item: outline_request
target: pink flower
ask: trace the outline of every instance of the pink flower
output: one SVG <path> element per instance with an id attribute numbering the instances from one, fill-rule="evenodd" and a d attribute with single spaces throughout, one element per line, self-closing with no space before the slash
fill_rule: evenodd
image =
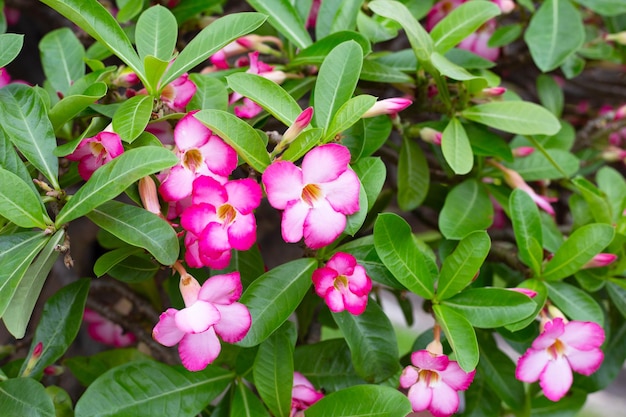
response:
<path id="1" fill-rule="evenodd" d="M 420 129 L 419 133 L 421 138 L 426 142 L 439 146 L 441 146 L 442 136 L 442 132 L 436 130 L 429 127 L 425 127 Z"/>
<path id="2" fill-rule="evenodd" d="M 315 249 L 328 245 L 344 231 L 346 224 L 346 216 L 359 211 L 359 195 L 360 183 L 358 177 L 348 166 L 350 155 L 347 147 L 332 143 L 319 146 L 306 154 L 300 168 L 288 161 L 275 161 L 264 172 L 262 178 L 270 204 L 275 208 L 283 211 L 281 228 L 283 239 L 287 242 L 297 242 L 304 237 L 305 244 L 309 247 Z"/>
<path id="3" fill-rule="evenodd" d="M 488 46 L 488 42 L 496 28 L 496 23 L 493 19 L 488 21 L 477 30 L 459 43 L 458 47 L 474 53 L 488 60 L 495 61 L 499 56 L 500 52 L 500 48 L 493 48 Z"/>
<path id="4" fill-rule="evenodd" d="M 306 28 L 314 28 L 316 24 L 317 19 L 322 0 L 313 0 L 311 6 L 311 8 L 308 15 L 306 23 Z"/>
<path id="5" fill-rule="evenodd" d="M 430 32 L 436 25 L 442 19 L 454 9 L 464 3 L 467 0 L 442 0 L 435 3 L 428 13 L 425 24 L 425 29 Z"/>
<path id="6" fill-rule="evenodd" d="M 73 153 L 66 156 L 66 158 L 72 161 L 78 161 L 78 171 L 80 175 L 84 180 L 88 180 L 92 175 L 96 169 L 120 155 L 124 152 L 120 137 L 117 133 L 107 131 L 103 131 L 92 137 L 83 139 Z"/>
<path id="7" fill-rule="evenodd" d="M 313 273 L 312 278 L 316 293 L 323 298 L 331 311 L 336 312 L 340 312 L 346 310 L 354 315 L 362 314 L 366 308 L 368 300 L 368 295 L 372 287 L 372 283 L 363 266 L 357 264 L 355 257 L 347 253 L 339 252 L 332 256 L 323 268 L 316 269 Z"/>
<path id="8" fill-rule="evenodd" d="M 229 67 L 227 60 L 229 57 L 245 53 L 250 50 L 255 50 L 264 53 L 270 53 L 275 52 L 272 48 L 265 44 L 264 42 L 272 43 L 282 48 L 282 41 L 276 37 L 270 36 L 260 36 L 255 34 L 251 34 L 242 37 L 230 43 L 210 57 L 210 61 L 217 69 L 228 69 Z"/>
<path id="9" fill-rule="evenodd" d="M 551 321 L 546 322 L 542 332 L 533 342 L 531 346 L 518 361 L 516 371 L 516 378 L 524 382 L 532 383 L 539 380 L 540 385 L 546 397 L 553 401 L 558 401 L 565 395 L 571 386 L 573 381 L 572 370 L 587 376 L 596 371 L 600 366 L 603 360 L 603 353 L 599 348 L 603 343 L 605 336 L 604 331 L 601 326 L 593 322 L 571 321 L 567 323 L 561 318 L 556 318 Z"/>
<path id="10" fill-rule="evenodd" d="M 1 88 L 7 85 L 11 82 L 11 78 L 9 74 L 5 68 L 0 68 L 0 88 Z"/>
<path id="11" fill-rule="evenodd" d="M 416 412 L 427 410 L 436 417 L 444 417 L 449 416 L 457 412 L 459 405 L 459 398 L 458 391 L 466 391 L 474 379 L 475 371 L 467 373 L 462 370 L 456 361 L 450 361 L 447 355 L 435 355 L 426 350 L 421 350 L 412 353 L 411 358 L 412 365 L 405 367 L 400 377 L 400 387 L 409 388 L 408 397 L 412 405 L 412 409 Z"/>
<path id="12" fill-rule="evenodd" d="M 238 302 L 242 292 L 242 288 L 239 271 L 227 274 L 216 275 L 206 280 L 202 287 L 194 277 L 186 273 L 181 276 L 180 287 L 185 306 L 182 310 L 170 308 L 161 314 L 159 321 L 153 329 L 153 339 L 165 346 L 170 347 L 178 344 L 179 354 L 183 365 L 190 371 L 200 371 L 215 360 L 221 351 L 221 347 L 218 335 L 227 343 L 234 343 L 240 341 L 246 336 L 251 324 L 251 316 L 246 306 Z"/>
<path id="13" fill-rule="evenodd" d="M 251 119 L 255 117 L 263 111 L 262 107 L 253 101 L 246 97 L 243 97 L 243 104 L 238 106 L 234 106 L 234 114 L 240 118 Z"/>
<path id="14" fill-rule="evenodd" d="M 204 176 L 196 179 L 193 184 L 192 203 L 181 215 L 181 224 L 183 228 L 191 233 L 190 237 L 186 237 L 185 242 L 189 250 L 190 245 L 190 258 L 186 258 L 191 267 L 206 266 L 217 269 L 225 268 L 230 261 L 230 249 L 247 250 L 256 242 L 256 222 L 253 212 L 259 205 L 262 195 L 262 191 L 259 185 L 251 179 L 245 179 L 230 181 L 223 185 L 212 178 Z"/>
<path id="15" fill-rule="evenodd" d="M 363 118 L 367 118 L 385 114 L 393 116 L 397 115 L 397 113 L 403 110 L 412 104 L 412 100 L 404 98 L 397 97 L 377 101 L 373 106 L 362 115 Z"/>
<path id="16" fill-rule="evenodd" d="M 300 416 L 304 416 L 303 411 L 325 396 L 321 391 L 317 391 L 311 382 L 299 372 L 294 372 L 294 376 L 292 392 L 292 396 L 290 417 Z"/>
<path id="17" fill-rule="evenodd" d="M 188 77 L 188 73 L 185 73 L 166 86 L 161 93 L 161 98 L 164 103 L 173 110 L 179 112 L 183 112 L 185 108 L 192 98 L 196 91 L 197 87 Z"/>
<path id="18" fill-rule="evenodd" d="M 220 138 L 214 134 L 193 116 L 196 111 L 189 113 L 179 121 L 174 130 L 174 139 L 180 161 L 177 165 L 166 171 L 159 190 L 165 201 L 178 201 L 190 195 L 192 191 L 192 183 L 198 176 L 210 176 L 222 183 L 226 182 L 228 177 L 237 166 L 237 153 Z"/>
<path id="19" fill-rule="evenodd" d="M 618 256 L 614 254 L 608 253 L 599 253 L 593 257 L 590 261 L 583 265 L 582 269 L 597 268 L 604 267 L 609 265 L 617 260 Z"/>
<path id="20" fill-rule="evenodd" d="M 83 319 L 87 324 L 87 331 L 91 338 L 98 342 L 118 348 L 130 346 L 136 342 L 136 338 L 134 334 L 129 332 L 125 332 L 121 326 L 110 321 L 91 309 L 85 309 Z"/>

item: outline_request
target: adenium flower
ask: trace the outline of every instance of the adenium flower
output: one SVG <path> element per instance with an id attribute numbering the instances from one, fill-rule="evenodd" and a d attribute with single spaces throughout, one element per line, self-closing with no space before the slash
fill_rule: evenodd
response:
<path id="1" fill-rule="evenodd" d="M 185 73 L 164 87 L 161 93 L 161 99 L 168 107 L 177 112 L 183 112 L 188 103 L 190 102 L 197 89 L 196 85 L 190 80 L 188 74 Z"/>
<path id="2" fill-rule="evenodd" d="M 121 326 L 103 317 L 95 311 L 86 308 L 83 317 L 83 321 L 87 323 L 87 331 L 91 338 L 98 342 L 118 348 L 130 346 L 136 342 L 136 338 L 134 334 L 129 332 L 125 332 Z"/>
<path id="3" fill-rule="evenodd" d="M 359 211 L 359 195 L 360 183 L 356 174 L 349 168 L 350 154 L 348 149 L 341 145 L 332 143 L 319 146 L 308 152 L 304 157 L 301 169 L 289 161 L 275 161 L 263 172 L 262 179 L 271 206 L 283 211 L 281 229 L 283 240 L 292 243 L 297 242 L 304 237 L 305 244 L 313 250 L 328 245 L 344 231 L 346 224 L 346 216 Z"/>
<path id="4" fill-rule="evenodd" d="M 357 264 L 355 257 L 347 253 L 339 252 L 331 257 L 324 267 L 317 269 L 313 272 L 312 278 L 316 293 L 323 298 L 331 311 L 336 312 L 340 312 L 346 310 L 354 315 L 362 314 L 366 308 L 368 300 L 368 295 L 372 287 L 372 283 L 363 266 Z"/>
<path id="5" fill-rule="evenodd" d="M 409 388 L 408 395 L 413 411 L 418 412 L 427 410 L 436 417 L 447 417 L 458 411 L 460 401 L 458 391 L 466 391 L 474 379 L 475 371 L 468 373 L 462 370 L 456 361 L 449 360 L 447 355 L 431 353 L 427 350 L 422 350 L 411 353 L 411 365 L 404 368 L 400 377 L 400 387 Z"/>
<path id="6" fill-rule="evenodd" d="M 604 330 L 597 323 L 574 321 L 567 322 L 559 317 L 545 323 L 543 331 L 533 342 L 531 346 L 518 361 L 516 371 L 516 378 L 521 381 L 531 383 L 538 381 L 546 397 L 553 401 L 559 401 L 570 389 L 573 379 L 572 370 L 587 376 L 595 372 L 600 366 L 603 360 L 603 352 L 599 349 L 605 338 Z"/>
<path id="7" fill-rule="evenodd" d="M 121 139 L 117 133 L 107 131 L 103 131 L 92 137 L 83 139 L 75 150 L 65 158 L 72 161 L 78 161 L 78 170 L 79 174 L 84 180 L 88 180 L 92 175 L 96 169 L 120 155 L 124 152 Z"/>
<path id="8" fill-rule="evenodd" d="M 325 396 L 321 391 L 317 391 L 311 382 L 299 372 L 294 372 L 294 376 L 292 392 L 291 408 L 290 417 L 296 417 L 304 416 L 303 411 Z"/>
<path id="9" fill-rule="evenodd" d="M 217 358 L 221 350 L 221 346 L 218 336 L 227 343 L 236 343 L 245 337 L 251 325 L 251 316 L 246 306 L 238 302 L 242 292 L 242 288 L 239 271 L 226 274 L 216 275 L 206 280 L 202 287 L 194 277 L 187 273 L 181 274 L 180 288 L 186 308 L 179 310 L 170 308 L 161 314 L 159 321 L 153 329 L 153 339 L 165 346 L 170 347 L 178 344 L 178 350 L 183 365 L 190 371 L 198 371 L 203 369 Z"/>
<path id="10" fill-rule="evenodd" d="M 249 34 L 238 39 L 232 42 L 211 56 L 210 59 L 211 63 L 218 69 L 229 69 L 227 58 L 247 52 L 251 50 L 255 50 L 264 53 L 270 53 L 275 52 L 272 48 L 265 44 L 265 42 L 272 43 L 282 48 L 282 41 L 276 37 L 270 36 L 261 36 L 254 34 Z"/>
<path id="11" fill-rule="evenodd" d="M 0 88 L 1 88 L 7 85 L 11 82 L 11 78 L 9 74 L 5 68 L 0 68 Z"/>

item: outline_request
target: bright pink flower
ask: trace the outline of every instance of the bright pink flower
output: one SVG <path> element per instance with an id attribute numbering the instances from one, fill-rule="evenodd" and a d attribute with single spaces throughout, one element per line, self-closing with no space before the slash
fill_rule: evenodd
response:
<path id="1" fill-rule="evenodd" d="M 246 97 L 243 97 L 243 104 L 238 106 L 234 106 L 234 114 L 240 118 L 251 119 L 255 117 L 262 112 L 263 108 L 259 105 L 253 101 Z"/>
<path id="2" fill-rule="evenodd" d="M 176 144 L 177 154 L 180 160 L 178 164 L 166 171 L 159 190 L 165 201 L 178 201 L 190 195 L 192 191 L 192 183 L 198 176 L 210 176 L 222 183 L 226 182 L 228 177 L 237 166 L 237 153 L 219 137 L 212 134 L 211 130 L 206 127 L 193 116 L 196 111 L 189 113 L 179 121 L 174 130 L 174 140 Z"/>
<path id="3" fill-rule="evenodd" d="M 181 310 L 170 308 L 161 314 L 159 321 L 153 329 L 153 339 L 165 346 L 170 347 L 178 344 L 179 354 L 183 365 L 190 371 L 200 371 L 215 360 L 221 351 L 221 347 L 218 335 L 227 343 L 236 343 L 245 337 L 251 325 L 251 316 L 246 306 L 238 302 L 242 292 L 242 288 L 239 271 L 221 275 L 216 275 L 210 278 L 201 286 L 195 278 L 188 274 L 181 275 L 180 289 L 186 307 Z"/>
<path id="4" fill-rule="evenodd" d="M 264 172 L 262 178 L 270 204 L 276 209 L 283 210 L 281 227 L 283 239 L 287 242 L 297 242 L 304 237 L 305 244 L 309 247 L 315 249 L 328 245 L 344 231 L 346 224 L 346 216 L 359 211 L 359 197 L 360 183 L 356 174 L 349 168 L 350 154 L 347 148 L 338 144 L 331 143 L 316 147 L 305 155 L 301 168 L 288 161 L 275 161 Z"/>
<path id="5" fill-rule="evenodd" d="M 87 324 L 87 331 L 91 338 L 98 342 L 118 348 L 130 346 L 136 342 L 136 338 L 134 334 L 129 332 L 125 332 L 121 326 L 110 321 L 91 309 L 85 309 L 83 319 Z"/>
<path id="6" fill-rule="evenodd" d="M 412 409 L 416 412 L 427 410 L 436 417 L 447 417 L 457 412 L 459 405 L 459 398 L 458 391 L 466 391 L 474 379 L 475 371 L 467 373 L 461 369 L 456 361 L 449 360 L 448 356 L 432 354 L 427 350 L 421 350 L 412 353 L 411 358 L 412 365 L 407 366 L 403 371 L 400 377 L 400 387 L 409 388 L 408 397 L 412 405 Z"/>
<path id="7" fill-rule="evenodd" d="M 509 290 L 521 293 L 531 298 L 534 298 L 537 294 L 537 292 L 533 290 L 527 288 L 519 287 L 515 287 L 513 288 L 508 288 Z"/>
<path id="8" fill-rule="evenodd" d="M 80 175 L 84 180 L 88 180 L 95 171 L 95 170 L 124 152 L 120 137 L 117 133 L 107 131 L 103 131 L 92 137 L 83 139 L 73 153 L 66 156 L 67 160 L 78 161 L 78 171 Z"/>
<path id="9" fill-rule="evenodd" d="M 188 73 L 185 73 L 166 86 L 161 93 L 161 98 L 164 103 L 173 110 L 179 112 L 183 112 L 185 108 L 192 98 L 196 91 L 197 87 L 188 77 Z"/>
<path id="10" fill-rule="evenodd" d="M 488 46 L 488 42 L 496 28 L 496 23 L 493 19 L 488 21 L 477 30 L 459 43 L 458 47 L 474 53 L 488 60 L 495 61 L 499 56 L 500 52 L 500 48 L 493 48 Z"/>
<path id="11" fill-rule="evenodd" d="M 531 346 L 518 361 L 516 371 L 516 378 L 521 381 L 531 383 L 538 381 L 546 397 L 553 401 L 559 401 L 568 391 L 573 381 L 572 370 L 587 376 L 595 372 L 600 366 L 603 360 L 603 352 L 599 349 L 605 338 L 604 330 L 597 323 L 589 322 L 571 321 L 566 324 L 562 318 L 556 318 L 551 321 L 546 322 L 542 332 L 533 342 Z"/>
<path id="12" fill-rule="evenodd" d="M 614 254 L 608 253 L 599 253 L 593 257 L 590 261 L 583 265 L 582 269 L 597 268 L 604 267 L 609 265 L 617 260 L 618 256 Z"/>
<path id="13" fill-rule="evenodd" d="M 362 118 L 366 118 L 373 117 L 386 114 L 388 115 L 395 116 L 399 112 L 403 110 L 412 104 L 412 100 L 404 98 L 397 97 L 377 101 L 373 106 L 362 115 Z"/>
<path id="14" fill-rule="evenodd" d="M 174 137 L 174 130 L 171 124 L 166 120 L 161 120 L 161 121 L 150 123 L 146 126 L 145 131 L 152 134 L 158 138 L 164 145 L 171 145 L 175 144 Z"/>
<path id="15" fill-rule="evenodd" d="M 318 15 L 322 0 L 313 0 L 311 6 L 308 17 L 307 18 L 306 25 L 306 29 L 315 27 Z"/>
<path id="16" fill-rule="evenodd" d="M 5 68 L 0 68 L 0 88 L 1 88 L 7 85 L 11 82 L 11 78 L 9 74 Z"/>
<path id="17" fill-rule="evenodd" d="M 496 4 L 500 9 L 503 14 L 507 14 L 513 11 L 515 7 L 515 4 L 513 0 L 492 0 L 492 2 Z"/>
<path id="18" fill-rule="evenodd" d="M 303 411 L 325 396 L 321 391 L 317 391 L 311 382 L 299 372 L 294 372 L 294 376 L 292 392 L 292 396 L 290 417 L 304 416 Z"/>
<path id="19" fill-rule="evenodd" d="M 372 283 L 363 266 L 357 264 L 355 257 L 347 253 L 339 252 L 331 257 L 324 267 L 317 269 L 313 272 L 312 279 L 316 293 L 323 298 L 331 311 L 336 312 L 340 312 L 346 310 L 354 315 L 362 314 L 366 308 L 368 300 L 368 295 L 372 287 Z"/>

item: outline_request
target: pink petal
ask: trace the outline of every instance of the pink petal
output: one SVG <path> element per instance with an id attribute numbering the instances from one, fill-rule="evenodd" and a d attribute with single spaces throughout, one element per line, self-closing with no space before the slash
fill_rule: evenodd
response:
<path id="1" fill-rule="evenodd" d="M 307 153 L 304 158 L 302 163 L 303 181 L 306 184 L 315 184 L 333 181 L 345 172 L 350 161 L 351 156 L 349 150 L 344 146 L 337 144 L 330 143 L 325 145 L 318 146 Z"/>
<path id="2" fill-rule="evenodd" d="M 372 287 L 372 283 L 371 279 L 367 276 L 365 268 L 359 265 L 357 265 L 354 270 L 353 274 L 349 276 L 349 287 L 350 291 L 356 294 L 361 296 L 369 294 Z"/>
<path id="3" fill-rule="evenodd" d="M 339 275 L 344 275 L 349 276 L 353 274 L 355 266 L 357 266 L 357 262 L 354 256 L 350 254 L 341 252 L 338 252 L 332 256 L 326 264 L 327 267 L 332 269 L 336 271 Z"/>
<path id="4" fill-rule="evenodd" d="M 302 171 L 292 163 L 288 161 L 277 161 L 267 167 L 262 176 L 262 181 L 265 187 L 268 199 L 271 206 L 277 209 L 281 210 L 285 209 L 289 202 L 296 200 L 300 200 L 304 185 L 302 181 Z"/>
<path id="5" fill-rule="evenodd" d="M 220 320 L 220 314 L 213 304 L 202 300 L 198 300 L 192 305 L 177 312 L 175 316 L 175 321 L 178 328 L 186 333 L 201 333 L 205 331 Z"/>
<path id="6" fill-rule="evenodd" d="M 326 200 L 321 200 L 309 213 L 304 222 L 303 229 L 304 240 L 306 245 L 312 249 L 318 249 L 331 243 L 345 230 L 346 222 L 346 216 L 335 211 Z"/>
<path id="7" fill-rule="evenodd" d="M 195 112 L 190 112 L 177 123 L 174 129 L 174 139 L 177 146 L 181 151 L 186 151 L 192 149 L 196 149 L 208 142 L 212 134 L 212 131 L 194 117 Z"/>
<path id="8" fill-rule="evenodd" d="M 183 110 L 191 100 L 197 89 L 196 85 L 189 79 L 187 74 L 184 74 L 170 84 L 174 86 L 175 96 L 173 102 L 172 102 L 174 110 Z"/>
<path id="9" fill-rule="evenodd" d="M 212 135 L 206 144 L 200 147 L 201 152 L 205 163 L 209 170 L 214 173 L 223 176 L 228 177 L 237 166 L 238 159 L 236 151 L 229 145 L 224 142 L 219 136 Z"/>
<path id="10" fill-rule="evenodd" d="M 215 258 L 220 257 L 222 252 L 231 250 L 231 246 L 228 240 L 227 230 L 223 228 L 221 224 L 213 222 L 208 224 L 199 236 L 199 247 L 200 251 L 205 253 L 208 257 Z"/>
<path id="11" fill-rule="evenodd" d="M 175 319 L 175 316 L 178 310 L 170 308 L 160 315 L 159 321 L 153 329 L 152 336 L 157 342 L 165 346 L 170 347 L 178 344 L 186 333 L 177 327 Z"/>
<path id="12" fill-rule="evenodd" d="M 78 170 L 79 174 L 84 180 L 88 180 L 92 176 L 95 171 L 103 165 L 103 162 L 93 157 L 89 156 L 82 159 L 78 162 Z"/>
<path id="13" fill-rule="evenodd" d="M 333 289 L 335 279 L 338 275 L 336 270 L 328 267 L 324 267 L 314 270 L 312 275 L 312 279 L 315 289 L 316 293 L 321 297 L 325 297 L 325 296 L 329 289 Z"/>
<path id="14" fill-rule="evenodd" d="M 243 339 L 246 335 L 251 325 L 251 316 L 247 307 L 240 303 L 237 302 L 229 305 L 216 305 L 221 314 L 222 319 L 214 326 L 216 333 L 226 342 L 231 343 L 235 343 Z"/>
<path id="15" fill-rule="evenodd" d="M 204 332 L 196 334 L 186 334 L 180 342 L 179 347 L 179 354 L 183 365 L 190 371 L 200 371 L 215 360 L 221 351 L 221 345 L 213 327 Z"/>
<path id="16" fill-rule="evenodd" d="M 566 359 L 564 357 L 560 357 L 549 362 L 540 378 L 540 385 L 546 397 L 553 401 L 559 401 L 568 391 L 572 385 L 573 377 L 570 366 Z"/>
<path id="17" fill-rule="evenodd" d="M 565 327 L 562 318 L 555 318 L 554 320 L 546 322 L 544 328 L 543 332 L 533 341 L 532 348 L 537 349 L 545 349 L 553 345 L 557 339 L 563 335 Z"/>
<path id="18" fill-rule="evenodd" d="M 432 399 L 428 410 L 436 417 L 446 417 L 452 415 L 458 410 L 459 404 L 459 399 L 458 392 L 451 387 L 444 383 L 441 383 L 432 388 Z"/>
<path id="19" fill-rule="evenodd" d="M 456 361 L 450 361 L 447 368 L 439 373 L 443 381 L 453 389 L 458 391 L 461 390 L 467 390 L 471 384 L 474 378 L 475 374 L 475 370 L 471 372 L 467 373 L 463 370 L 460 367 Z"/>
<path id="20" fill-rule="evenodd" d="M 198 295 L 199 299 L 210 302 L 214 304 L 225 305 L 231 304 L 239 299 L 242 293 L 242 286 L 239 271 L 225 274 L 216 275 L 206 280 L 202 286 Z"/>
<path id="21" fill-rule="evenodd" d="M 204 253 L 200 255 L 204 266 L 218 270 L 226 268 L 229 265 L 231 257 L 231 251 L 230 250 L 220 253 L 214 253 L 208 254 L 204 254 Z"/>
<path id="22" fill-rule="evenodd" d="M 403 369 L 399 381 L 401 388 L 408 388 L 413 385 L 417 382 L 419 376 L 418 372 L 416 368 L 412 366 L 408 366 Z"/>
<path id="23" fill-rule="evenodd" d="M 289 243 L 294 243 L 300 241 L 303 235 L 304 225 L 306 218 L 311 208 L 301 200 L 298 199 L 287 205 L 282 215 L 281 230 L 282 236 L 285 241 Z"/>
<path id="24" fill-rule="evenodd" d="M 204 264 L 200 255 L 199 250 L 198 240 L 197 236 L 190 232 L 187 232 L 184 241 L 186 249 L 185 256 L 185 261 L 190 267 L 195 268 L 200 268 L 204 266 Z"/>
<path id="25" fill-rule="evenodd" d="M 353 293 L 348 290 L 346 290 L 341 293 L 343 297 L 345 308 L 347 311 L 354 315 L 360 315 L 366 310 L 368 299 L 367 295 L 360 296 Z"/>
<path id="26" fill-rule="evenodd" d="M 243 214 L 238 214 L 234 222 L 228 228 L 228 240 L 232 248 L 239 250 L 247 250 L 251 248 L 256 241 L 256 221 L 253 214 L 241 215 Z"/>
<path id="27" fill-rule="evenodd" d="M 248 214 L 250 213 L 259 206 L 262 196 L 262 190 L 258 183 L 251 179 L 243 179 L 241 180 L 230 181 L 224 185 L 228 195 L 228 202 L 242 214 Z"/>
<path id="28" fill-rule="evenodd" d="M 226 190 L 222 184 L 212 177 L 206 176 L 200 176 L 193 181 L 192 200 L 194 204 L 205 203 L 213 205 L 214 207 L 218 207 L 224 204 L 228 199 L 228 195 Z"/>
<path id="29" fill-rule="evenodd" d="M 314 388 L 303 385 L 294 385 L 292 391 L 292 398 L 297 401 L 309 405 L 309 406 L 323 398 L 324 394 L 314 389 Z"/>
<path id="30" fill-rule="evenodd" d="M 423 369 L 437 371 L 443 371 L 448 367 L 450 362 L 448 356 L 442 355 L 434 356 L 426 350 L 418 350 L 420 351 L 413 352 L 411 356 L 411 361 L 414 366 L 418 368 Z"/>
<path id="31" fill-rule="evenodd" d="M 571 348 L 567 355 L 567 359 L 572 369 L 581 374 L 588 376 L 597 371 L 601 365 L 604 358 L 603 352 L 597 348 L 590 350 L 582 351 Z"/>
<path id="32" fill-rule="evenodd" d="M 567 345 L 579 350 L 588 350 L 598 348 L 604 342 L 605 334 L 603 328 L 594 322 L 589 322 L 571 321 L 565 325 L 564 333 L 558 338 Z"/>
<path id="33" fill-rule="evenodd" d="M 525 382 L 531 383 L 537 381 L 550 360 L 550 356 L 545 349 L 535 349 L 531 348 L 526 351 L 524 355 L 519 358 L 516 369 L 516 379 Z"/>
<path id="34" fill-rule="evenodd" d="M 344 297 L 343 297 L 341 292 L 334 288 L 330 288 L 326 293 L 324 297 L 325 302 L 331 311 L 336 313 L 344 311 L 346 308 L 344 301 Z"/>
<path id="35" fill-rule="evenodd" d="M 243 104 L 239 106 L 234 106 L 234 112 L 237 117 L 249 119 L 256 117 L 263 110 L 262 107 L 248 98 L 243 98 Z"/>
<path id="36" fill-rule="evenodd" d="M 299 372 L 295 371 L 294 374 L 293 381 L 293 385 L 294 387 L 298 386 L 302 386 L 314 389 L 313 385 L 304 375 Z"/>
<path id="37" fill-rule="evenodd" d="M 185 230 L 193 232 L 197 236 L 201 234 L 209 222 L 214 222 L 216 219 L 216 214 L 215 207 L 206 203 L 202 203 L 200 204 L 195 204 L 185 209 L 181 216 L 181 225 Z"/>
<path id="38" fill-rule="evenodd" d="M 417 412 L 422 411 L 429 409 L 431 402 L 433 398 L 433 392 L 431 388 L 427 387 L 426 383 L 422 381 L 418 381 L 416 384 L 412 385 L 407 394 L 408 398 L 411 403 L 413 411 Z"/>
<path id="39" fill-rule="evenodd" d="M 112 159 L 122 154 L 124 151 L 120 136 L 116 133 L 112 132 L 103 131 L 96 136 L 104 147 L 107 153 L 110 157 Z"/>
<path id="40" fill-rule="evenodd" d="M 161 184 L 159 188 L 159 192 L 165 201 L 179 201 L 190 195 L 192 191 L 192 184 L 197 175 L 181 165 L 176 165 L 170 169 L 169 174 L 165 180 Z"/>
<path id="41" fill-rule="evenodd" d="M 326 198 L 329 202 L 335 211 L 342 213 L 346 215 L 353 214 L 359 210 L 359 198 L 360 182 L 357 175 L 352 170 L 348 169 L 332 182 L 323 183 L 319 185 Z"/>

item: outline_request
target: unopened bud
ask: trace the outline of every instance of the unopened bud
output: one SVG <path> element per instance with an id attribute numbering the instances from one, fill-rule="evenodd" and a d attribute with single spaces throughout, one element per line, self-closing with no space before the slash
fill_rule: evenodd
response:
<path id="1" fill-rule="evenodd" d="M 161 215 L 160 206 L 157 193 L 157 189 L 153 179 L 149 175 L 140 179 L 139 184 L 139 192 L 142 203 L 145 209 L 151 212 L 160 216 Z"/>
<path id="2" fill-rule="evenodd" d="M 531 155 L 535 150 L 535 148 L 528 146 L 519 146 L 521 147 L 514 148 L 512 151 L 513 156 L 516 157 L 525 157 Z"/>
<path id="3" fill-rule="evenodd" d="M 362 118 L 366 118 L 373 117 L 386 114 L 391 115 L 395 115 L 399 112 L 403 110 L 412 104 L 412 100 L 398 97 L 399 98 L 393 98 L 385 99 L 378 101 L 368 110 L 362 115 Z"/>
<path id="4" fill-rule="evenodd" d="M 592 258 L 589 262 L 582 266 L 582 269 L 597 268 L 608 266 L 617 260 L 618 256 L 614 254 L 608 253 L 599 253 Z"/>
<path id="5" fill-rule="evenodd" d="M 517 292 L 525 295 L 531 298 L 534 298 L 537 294 L 537 292 L 533 290 L 526 288 L 518 287 L 514 287 L 516 288 L 509 288 L 509 290 Z"/>
<path id="6" fill-rule="evenodd" d="M 433 144 L 440 146 L 442 139 L 442 133 L 434 129 L 427 127 L 423 127 L 425 128 L 420 129 L 420 136 L 425 142 Z"/>
<path id="7" fill-rule="evenodd" d="M 625 118 L 626 116 L 626 105 L 623 105 L 618 108 L 617 109 L 615 112 L 614 120 L 621 120 Z"/>
<path id="8" fill-rule="evenodd" d="M 547 307 L 550 315 L 553 319 L 556 318 L 561 318 L 567 324 L 568 320 L 562 312 L 555 306 L 551 304 Z"/>
<path id="9" fill-rule="evenodd" d="M 58 376 L 64 373 L 64 367 L 56 365 L 50 365 L 46 367 L 45 367 L 43 371 L 44 375 L 49 376 Z"/>
<path id="10" fill-rule="evenodd" d="M 29 359 L 28 360 L 26 367 L 22 374 L 25 377 L 30 376 L 32 372 L 39 360 L 42 354 L 43 350 L 43 346 L 42 342 L 38 342 L 35 346 Z"/>
<path id="11" fill-rule="evenodd" d="M 314 110 L 313 107 L 309 107 L 302 111 L 299 115 L 294 122 L 285 132 L 282 139 L 281 143 L 284 142 L 289 143 L 303 131 L 311 122 Z"/>
<path id="12" fill-rule="evenodd" d="M 604 160 L 610 162 L 615 162 L 623 160 L 626 160 L 626 150 L 620 148 L 616 146 L 609 145 L 603 150 L 601 155 Z"/>
<path id="13" fill-rule="evenodd" d="M 608 41 L 613 41 L 623 45 L 626 45 L 626 31 L 622 31 L 620 32 L 606 35 L 605 38 Z"/>
<path id="14" fill-rule="evenodd" d="M 484 88 L 482 91 L 485 96 L 493 97 L 497 97 L 502 95 L 508 90 L 504 87 L 498 86 L 499 87 L 494 87 Z"/>

